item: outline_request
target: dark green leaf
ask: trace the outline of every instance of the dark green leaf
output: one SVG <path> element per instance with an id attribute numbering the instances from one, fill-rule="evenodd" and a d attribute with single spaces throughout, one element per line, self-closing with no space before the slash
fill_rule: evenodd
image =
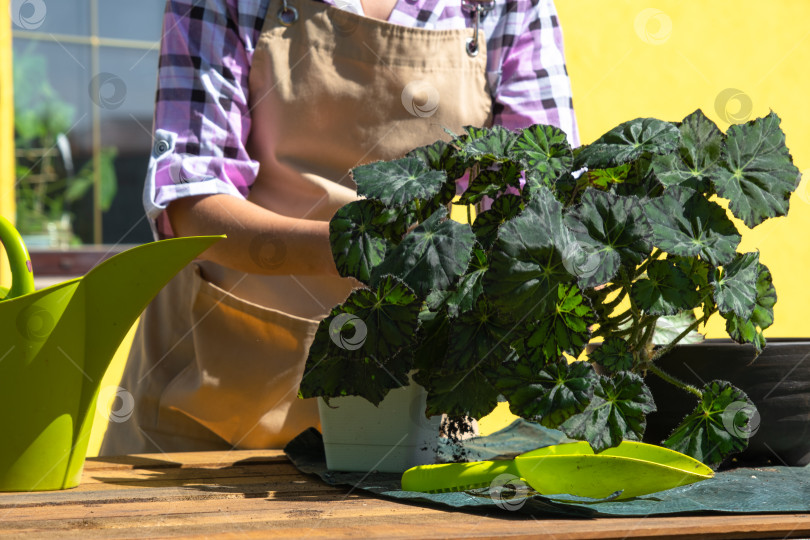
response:
<path id="1" fill-rule="evenodd" d="M 675 265 L 669 260 L 657 260 L 651 262 L 647 268 L 647 279 L 639 279 L 634 282 L 631 289 L 631 297 L 638 307 L 651 315 L 673 315 L 680 311 L 697 307 L 700 303 L 701 298 L 691 280 Z"/>
<path id="2" fill-rule="evenodd" d="M 609 191 L 620 196 L 634 196 L 642 200 L 657 197 L 663 193 L 664 187 L 659 181 L 653 172 L 652 161 L 656 155 L 648 153 L 643 153 L 638 159 L 630 163 L 630 169 L 625 180 L 619 183 L 614 183 L 609 186 Z"/>
<path id="3" fill-rule="evenodd" d="M 408 380 L 407 374 L 412 368 L 412 356 L 397 353 L 414 341 L 421 304 L 407 286 L 390 276 L 382 280 L 377 290 L 367 289 L 356 289 L 343 304 L 334 308 L 328 317 L 321 321 L 310 349 L 300 390 L 301 397 L 338 397 L 344 395 L 361 395 L 377 405 L 389 389 L 403 386 Z"/>
<path id="4" fill-rule="evenodd" d="M 392 356 L 402 347 L 409 345 L 414 339 L 418 325 L 418 318 L 421 308 L 421 303 L 410 288 L 393 276 L 384 276 L 375 289 L 364 288 L 353 291 L 345 302 L 333 310 L 330 318 L 340 315 L 347 320 L 358 320 L 365 335 L 360 351 L 363 355 L 382 357 Z M 339 346 L 342 324 L 332 325 L 330 338 Z M 351 343 L 344 339 L 344 343 Z"/>
<path id="5" fill-rule="evenodd" d="M 511 148 L 511 157 L 522 164 L 523 168 L 553 180 L 570 171 L 573 164 L 573 152 L 567 140 L 566 134 L 555 126 L 537 124 L 524 129 L 520 132 Z"/>
<path id="6" fill-rule="evenodd" d="M 458 279 L 466 270 L 469 264 L 475 240 L 475 236 L 469 225 L 445 219 L 447 212 L 445 208 L 440 208 L 405 237 L 400 244 L 390 251 L 383 262 L 376 267 L 372 275 L 372 284 L 382 275 L 391 274 L 397 276 L 414 289 L 420 297 L 425 297 L 434 289 L 446 289 Z"/>
<path id="7" fill-rule="evenodd" d="M 680 140 L 680 134 L 677 127 L 671 123 L 651 118 L 640 118 L 621 124 L 608 132 L 591 144 L 580 149 L 575 155 L 574 170 L 584 167 L 600 169 L 615 167 L 639 158 L 645 152 L 656 154 L 666 154 L 673 151 L 678 147 Z"/>
<path id="8" fill-rule="evenodd" d="M 566 246 L 572 242 L 569 231 L 564 228 L 562 221 L 562 206 L 546 188 L 538 188 L 537 192 L 521 214 L 515 218 L 502 225 L 490 255 L 490 267 L 484 276 L 484 292 L 498 308 L 518 319 L 530 316 L 538 318 L 555 304 L 557 296 L 557 286 L 561 283 L 572 281 L 572 277 L 563 264 L 562 253 Z"/>
<path id="9" fill-rule="evenodd" d="M 474 233 L 484 248 L 489 248 L 495 240 L 499 229 L 502 224 L 516 216 L 523 209 L 523 205 L 521 197 L 513 194 L 505 194 L 494 200 L 490 209 L 480 213 L 476 217 L 472 227 Z"/>
<path id="10" fill-rule="evenodd" d="M 460 157 L 456 148 L 452 145 L 446 142 L 440 140 L 430 145 L 419 147 L 409 152 L 405 157 L 413 157 L 422 161 L 432 169 L 445 172 L 449 181 L 454 181 L 462 176 L 466 170 L 467 165 Z"/>
<path id="11" fill-rule="evenodd" d="M 414 380 L 428 391 L 426 416 L 442 414 L 456 417 L 461 416 L 468 416 L 474 418 L 481 418 L 492 412 L 497 404 L 499 392 L 490 382 L 480 367 L 468 370 L 458 371 L 420 371 L 414 376 Z"/>
<path id="12" fill-rule="evenodd" d="M 588 272 L 583 272 L 580 264 L 574 265 L 581 286 L 588 287 L 608 282 L 613 278 L 621 265 L 636 266 L 651 252 L 649 228 L 645 222 L 639 200 L 634 197 L 623 197 L 593 189 L 587 189 L 581 198 L 581 204 L 566 211 L 565 223 L 572 232 L 577 241 L 578 253 L 586 251 L 592 266 Z"/>
<path id="13" fill-rule="evenodd" d="M 497 125 L 490 128 L 480 128 L 468 126 L 464 128 L 465 133 L 454 142 L 460 147 L 459 154 L 464 160 L 477 162 L 483 168 L 495 163 L 502 163 L 510 160 L 510 151 L 516 139 L 517 135 L 504 127 Z"/>
<path id="14" fill-rule="evenodd" d="M 378 226 L 376 222 L 384 208 L 380 202 L 372 199 L 352 201 L 340 208 L 330 222 L 330 242 L 333 255 L 339 274 L 344 277 L 351 276 L 368 283 L 373 269 L 382 262 L 392 244 L 386 239 L 383 228 Z"/>
<path id="15" fill-rule="evenodd" d="M 627 341 L 619 337 L 612 337 L 607 339 L 599 346 L 594 349 L 589 355 L 590 361 L 600 366 L 610 373 L 615 373 L 632 369 L 634 362 L 633 356 L 629 349 Z"/>
<path id="16" fill-rule="evenodd" d="M 653 166 L 656 176 L 660 182 L 666 186 L 681 185 L 704 192 L 710 187 L 712 178 L 718 174 L 720 169 L 718 165 L 723 145 L 723 133 L 699 109 L 685 118 L 678 128 L 681 134 L 681 142 L 678 152 L 662 156 L 656 156 L 653 160 Z"/>
<path id="17" fill-rule="evenodd" d="M 486 197 L 494 198 L 509 187 L 519 188 L 520 174 L 521 170 L 517 164 L 510 162 L 502 163 L 497 169 L 487 169 L 478 174 L 471 182 L 468 188 L 460 197 L 458 204 L 477 204 Z"/>
<path id="18" fill-rule="evenodd" d="M 497 364 L 502 361 L 512 353 L 509 344 L 514 338 L 513 333 L 516 327 L 514 323 L 500 315 L 485 297 L 480 297 L 472 310 L 461 313 L 453 323 L 450 332 L 450 344 L 445 361 L 442 365 L 446 369 L 456 371 Z"/>
<path id="19" fill-rule="evenodd" d="M 714 298 L 721 313 L 724 314 L 732 312 L 742 319 L 748 319 L 751 315 L 756 304 L 759 257 L 759 252 L 739 254 L 733 261 L 723 267 L 722 271 L 718 270 L 713 280 L 714 288 Z"/>
<path id="20" fill-rule="evenodd" d="M 758 356 L 767 343 L 762 331 L 772 325 L 774 319 L 773 308 L 777 299 L 776 292 L 770 272 L 766 266 L 759 262 L 756 289 L 756 303 L 750 318 L 746 319 L 739 317 L 732 311 L 722 315 L 726 318 L 726 330 L 730 337 L 739 343 L 752 343 L 755 348 L 755 352 Z"/>
<path id="21" fill-rule="evenodd" d="M 571 438 L 588 441 L 596 453 L 617 445 L 624 439 L 631 440 L 641 440 L 646 427 L 646 414 L 656 410 L 651 393 L 639 375 L 627 372 L 619 372 L 612 378 L 600 376 L 598 382 L 595 386 L 593 397 L 588 407 L 581 413 L 570 418 L 562 424 L 561 429 Z"/>
<path id="22" fill-rule="evenodd" d="M 742 451 L 747 447 L 749 437 L 758 426 L 759 416 L 756 407 L 744 392 L 725 381 L 710 381 L 701 391 L 702 395 L 700 403 L 681 423 L 662 445 L 690 456 L 710 466 L 715 467 L 732 454 Z"/>
<path id="23" fill-rule="evenodd" d="M 583 351 L 590 337 L 590 326 L 596 322 L 596 316 L 589 302 L 575 283 L 558 285 L 556 309 L 549 311 L 532 325 L 526 342 L 525 351 L 531 358 L 538 357 L 550 361 L 560 358 L 564 352 L 576 357 Z"/>
<path id="24" fill-rule="evenodd" d="M 305 398 L 322 397 L 326 399 L 345 396 L 361 396 L 377 406 L 384 399 L 389 390 L 405 386 L 409 383 L 408 374 L 412 368 L 410 354 L 398 354 L 392 357 L 381 358 L 334 354 L 320 356 L 317 360 L 308 361 L 299 391 L 299 397 Z"/>
<path id="25" fill-rule="evenodd" d="M 460 279 L 455 290 L 447 292 L 442 302 L 447 306 L 449 314 L 453 316 L 457 316 L 459 312 L 464 312 L 472 309 L 483 292 L 483 277 L 488 268 L 488 260 L 486 254 L 480 247 L 473 248 L 473 254 L 468 269 Z"/>
<path id="26" fill-rule="evenodd" d="M 772 112 L 767 116 L 742 125 L 732 125 L 727 132 L 726 143 L 721 162 L 721 171 L 714 178 L 715 187 L 719 195 L 728 199 L 731 212 L 749 227 L 754 227 L 769 217 L 784 216 L 788 210 L 790 194 L 797 188 L 800 178 L 799 171 L 785 145 L 785 136 L 780 127 L 781 119 Z"/>
<path id="27" fill-rule="evenodd" d="M 549 428 L 556 428 L 570 417 L 584 410 L 590 402 L 594 387 L 598 378 L 591 365 L 585 362 L 574 362 L 570 364 L 564 361 L 557 361 L 546 364 L 537 364 L 522 358 L 501 364 L 498 369 L 496 377 L 498 388 L 509 402 L 512 413 L 528 420 L 538 422 Z"/>
<path id="28" fill-rule="evenodd" d="M 414 366 L 418 369 L 432 370 L 436 366 L 441 366 L 445 361 L 447 351 L 449 344 L 450 321 L 446 310 L 431 312 L 423 309 L 420 321 L 419 338 L 414 353 Z"/>
<path id="29" fill-rule="evenodd" d="M 721 206 L 708 200 L 702 194 L 686 188 L 673 187 L 666 190 L 663 196 L 645 201 L 644 212 L 651 227 L 654 245 L 671 254 L 689 257 L 698 255 L 711 264 L 716 266 L 730 262 L 735 256 L 741 237 Z"/>
<path id="30" fill-rule="evenodd" d="M 417 199 L 428 200 L 437 195 L 447 181 L 447 177 L 444 172 L 431 169 L 421 160 L 414 157 L 407 157 L 396 160 L 390 161 L 381 161 L 359 166 L 352 170 L 353 178 L 358 187 L 358 194 L 365 197 L 379 200 L 387 206 L 396 206 L 403 205 Z"/>

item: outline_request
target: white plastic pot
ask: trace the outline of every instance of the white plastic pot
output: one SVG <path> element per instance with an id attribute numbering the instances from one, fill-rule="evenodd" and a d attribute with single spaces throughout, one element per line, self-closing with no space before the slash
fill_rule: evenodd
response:
<path id="1" fill-rule="evenodd" d="M 318 401 L 327 465 L 330 470 L 364 472 L 372 471 L 402 473 L 412 466 L 435 463 L 440 431 L 441 415 L 425 419 L 426 391 L 420 386 L 412 382 L 409 386 L 390 391 L 378 408 L 363 398 L 351 396 L 331 399 L 328 406 L 322 398 Z"/>

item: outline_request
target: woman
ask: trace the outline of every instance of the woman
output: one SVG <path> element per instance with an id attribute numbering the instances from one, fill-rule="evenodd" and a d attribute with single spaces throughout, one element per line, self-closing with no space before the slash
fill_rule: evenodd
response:
<path id="1" fill-rule="evenodd" d="M 458 132 L 462 126 L 498 123 L 515 130 L 537 122 L 558 125 L 578 144 L 561 38 L 552 0 L 498 0 L 490 3 L 461 0 L 340 0 L 337 7 L 329 0 L 169 0 L 162 39 L 155 121 L 155 144 L 144 194 L 145 207 L 157 237 L 227 233 L 227 237 L 178 275 L 157 297 L 142 316 L 121 386 L 133 394 L 136 406 L 128 422 L 110 423 L 101 454 L 277 447 L 319 421 L 313 401 L 296 399 L 306 355 L 319 321 L 350 292 L 353 283 L 337 275 L 328 242 L 328 221 L 338 208 L 356 197 L 348 170 L 365 162 L 400 157 L 412 148 L 446 137 L 445 128 Z"/>

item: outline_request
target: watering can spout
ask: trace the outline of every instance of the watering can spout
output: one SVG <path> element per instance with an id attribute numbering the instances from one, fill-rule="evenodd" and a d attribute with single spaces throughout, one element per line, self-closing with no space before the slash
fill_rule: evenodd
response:
<path id="1" fill-rule="evenodd" d="M 105 372 L 112 357 L 131 326 L 150 301 L 171 278 L 200 253 L 223 237 L 194 237 L 165 240 L 139 246 L 117 255 L 98 265 L 82 279 L 77 292 L 83 293 L 86 310 L 86 354 L 88 373 L 92 371 L 100 377 Z"/>
<path id="2" fill-rule="evenodd" d="M 165 240 L 139 246 L 114 256 L 98 265 L 85 276 L 34 292 L 28 253 L 12 226 L 0 216 L 0 237 L 9 254 L 13 279 L 10 291 L 0 290 L 0 406 L 0 430 L 4 437 L 0 449 L 0 491 L 24 491 L 68 488 L 77 485 L 81 475 L 101 381 L 121 341 L 149 302 L 172 277 L 199 254 L 225 236 L 191 237 Z"/>

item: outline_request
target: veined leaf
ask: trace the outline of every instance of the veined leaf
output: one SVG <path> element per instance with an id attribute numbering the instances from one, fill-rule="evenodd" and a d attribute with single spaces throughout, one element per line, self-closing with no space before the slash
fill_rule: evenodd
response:
<path id="1" fill-rule="evenodd" d="M 716 272 L 713 280 L 714 288 L 714 298 L 721 313 L 725 314 L 731 312 L 743 319 L 748 319 L 751 315 L 756 304 L 759 257 L 758 251 L 753 253 L 738 254 L 734 260 Z"/>
<path id="2" fill-rule="evenodd" d="M 512 158 L 522 164 L 523 168 L 538 174 L 542 177 L 548 177 L 551 181 L 570 171 L 573 164 L 573 154 L 565 133 L 557 127 L 546 125 L 537 124 L 521 130 L 510 150 Z"/>
<path id="3" fill-rule="evenodd" d="M 384 276 L 379 282 L 375 289 L 363 288 L 354 290 L 343 304 L 335 308 L 330 316 L 342 316 L 347 320 L 355 320 L 365 335 L 360 351 L 363 355 L 382 357 L 392 356 L 402 347 L 409 345 L 415 337 L 421 305 L 414 292 L 404 283 L 392 276 Z M 340 333 L 342 326 L 333 325 L 330 320 L 332 334 L 330 338 L 338 345 L 340 340 L 336 340 L 335 332 Z"/>
<path id="4" fill-rule="evenodd" d="M 651 262 L 647 268 L 647 279 L 640 279 L 634 282 L 631 289 L 631 298 L 641 309 L 651 315 L 673 315 L 680 311 L 697 307 L 700 303 L 701 297 L 691 281 L 678 267 L 668 260 L 657 260 Z"/>
<path id="5" fill-rule="evenodd" d="M 726 318 L 726 330 L 730 337 L 739 343 L 752 343 L 755 348 L 755 355 L 759 355 L 766 344 L 763 330 L 769 327 L 774 321 L 773 307 L 777 300 L 776 290 L 773 285 L 771 273 L 765 265 L 759 263 L 756 287 L 756 303 L 750 318 L 741 318 L 732 311 L 722 315 Z"/>
<path id="6" fill-rule="evenodd" d="M 492 412 L 497 404 L 499 392 L 491 383 L 482 369 L 478 367 L 459 371 L 436 370 L 427 372 L 421 370 L 414 376 L 414 380 L 428 391 L 427 399 L 426 416 L 445 414 L 453 417 L 468 416 L 475 418 L 481 418 Z"/>
<path id="7" fill-rule="evenodd" d="M 700 403 L 680 424 L 663 444 L 670 449 L 686 454 L 714 468 L 731 455 L 745 449 L 752 431 L 758 426 L 758 415 L 756 407 L 744 392 L 725 381 L 714 381 L 705 385 L 701 391 L 702 395 Z"/>
<path id="8" fill-rule="evenodd" d="M 581 413 L 570 418 L 560 427 L 569 437 L 580 440 L 587 440 L 596 453 L 611 447 L 617 446 L 623 439 L 640 441 L 646 428 L 646 414 L 656 410 L 652 395 L 640 376 L 627 372 L 619 372 L 612 378 L 600 376 L 594 387 L 593 397 L 587 408 Z"/>
<path id="9" fill-rule="evenodd" d="M 624 181 L 616 183 L 610 184 L 609 189 L 610 192 L 623 197 L 630 196 L 634 196 L 643 201 L 652 198 L 658 197 L 664 192 L 664 186 L 657 178 L 653 171 L 652 162 L 656 155 L 649 153 L 643 153 L 639 158 L 634 161 L 629 163 L 630 168 Z"/>
<path id="10" fill-rule="evenodd" d="M 676 315 L 659 317 L 656 322 L 656 326 L 652 340 L 653 344 L 664 346 L 670 343 L 697 320 L 693 311 L 686 310 Z M 699 343 L 704 340 L 704 336 L 693 329 L 683 338 L 677 343 L 682 344 L 690 344 Z"/>
<path id="11" fill-rule="evenodd" d="M 579 246 L 589 246 L 598 256 L 598 264 L 589 275 L 578 275 L 580 284 L 585 287 L 593 286 L 607 282 L 614 277 L 622 264 L 634 266 L 640 263 L 651 251 L 649 228 L 643 218 L 643 214 L 639 200 L 634 197 L 620 197 L 610 193 L 588 188 L 583 195 L 580 205 L 569 209 L 565 216 L 565 223 L 572 232 Z"/>
<path id="12" fill-rule="evenodd" d="M 330 222 L 330 243 L 334 259 L 340 275 L 344 277 L 351 276 L 367 284 L 373 269 L 383 261 L 387 251 L 394 245 L 386 239 L 384 228 L 378 226 L 376 222 L 383 206 L 380 202 L 372 199 L 352 201 L 340 208 Z"/>
<path id="13" fill-rule="evenodd" d="M 490 128 L 480 128 L 468 126 L 464 128 L 465 133 L 454 141 L 460 148 L 459 155 L 468 162 L 478 162 L 483 169 L 494 163 L 502 163 L 511 160 L 510 155 L 511 148 L 515 142 L 517 135 L 499 124 Z"/>
<path id="14" fill-rule="evenodd" d="M 432 144 L 416 148 L 408 153 L 405 157 L 413 157 L 420 160 L 434 170 L 445 172 L 449 181 L 452 182 L 461 177 L 465 172 L 468 166 L 458 154 L 458 150 L 452 145 L 444 141 L 439 140 Z"/>
<path id="15" fill-rule="evenodd" d="M 516 163 L 510 162 L 504 162 L 494 169 L 487 169 L 479 173 L 470 183 L 467 190 L 460 197 L 458 204 L 476 204 L 486 197 L 494 198 L 509 187 L 519 188 L 521 170 Z"/>
<path id="16" fill-rule="evenodd" d="M 634 362 L 633 356 L 629 349 L 627 341 L 620 337 L 612 337 L 607 339 L 598 347 L 588 354 L 591 362 L 597 364 L 610 373 L 616 373 L 632 369 Z"/>
<path id="17" fill-rule="evenodd" d="M 781 119 L 772 112 L 767 116 L 742 125 L 732 125 L 727 132 L 725 150 L 722 156 L 720 172 L 713 179 L 718 195 L 728 199 L 730 211 L 749 227 L 754 227 L 768 218 L 785 215 L 788 211 L 790 194 L 797 188 L 800 180 L 799 170 L 793 163 L 785 143 L 785 136 L 780 127 Z"/>
<path id="18" fill-rule="evenodd" d="M 613 184 L 619 184 L 624 183 L 627 179 L 629 174 L 633 167 L 633 163 L 628 163 L 616 167 L 605 169 L 591 169 L 585 173 L 589 185 L 602 190 L 606 190 Z"/>
<path id="19" fill-rule="evenodd" d="M 472 225 L 472 229 L 482 246 L 488 249 L 495 240 L 499 229 L 502 224 L 516 216 L 523 208 L 523 202 L 520 196 L 509 194 L 504 194 L 493 201 L 492 205 L 489 210 L 484 211 L 477 215 Z"/>
<path id="20" fill-rule="evenodd" d="M 701 308 L 704 313 L 712 312 L 716 310 L 713 286 L 710 285 L 709 278 L 710 265 L 705 261 L 696 256 L 688 257 L 683 257 L 669 254 L 666 259 L 671 261 L 691 280 L 693 285 L 696 287 L 701 298 Z M 694 339 L 700 335 L 693 332 L 692 335 Z M 683 343 L 689 343 L 687 340 Z"/>
<path id="21" fill-rule="evenodd" d="M 352 292 L 346 302 L 334 308 L 328 317 L 320 322 L 310 349 L 300 390 L 301 397 L 359 395 L 376 404 L 380 402 L 389 389 L 401 387 L 408 382 L 407 374 L 412 368 L 412 356 L 397 354 L 415 339 L 421 303 L 407 286 L 395 278 L 387 275 L 376 289 L 358 289 Z"/>
<path id="22" fill-rule="evenodd" d="M 490 267 L 484 276 L 484 290 L 495 306 L 519 320 L 528 316 L 538 318 L 555 304 L 557 297 L 557 286 L 561 283 L 572 281 L 572 277 L 563 265 L 562 252 L 571 241 L 570 232 L 562 224 L 562 206 L 547 189 L 541 187 L 520 215 L 502 225 L 490 254 Z"/>
<path id="23" fill-rule="evenodd" d="M 456 316 L 461 312 L 465 312 L 471 310 L 483 293 L 483 277 L 489 266 L 489 263 L 485 252 L 479 247 L 474 247 L 473 254 L 468 269 L 460 279 L 454 291 L 449 291 L 444 295 L 443 303 L 447 308 L 449 315 Z"/>
<path id="24" fill-rule="evenodd" d="M 496 377 L 498 389 L 509 401 L 511 413 L 550 428 L 556 428 L 570 417 L 584 410 L 590 403 L 594 387 L 598 378 L 591 365 L 585 362 L 574 362 L 570 364 L 564 361 L 557 361 L 546 364 L 537 364 L 524 357 L 516 358 L 513 361 L 501 364 L 498 368 Z"/>
<path id="25" fill-rule="evenodd" d="M 461 313 L 456 320 L 452 323 L 449 336 L 450 344 L 443 367 L 450 370 L 456 371 L 475 368 L 480 366 L 497 365 L 512 353 L 509 344 L 513 339 L 512 334 L 516 327 L 513 322 L 503 318 L 485 298 L 481 296 L 476 303 L 473 309 Z"/>
<path id="26" fill-rule="evenodd" d="M 711 184 L 711 179 L 717 176 L 720 171 L 719 163 L 723 146 L 723 134 L 712 121 L 705 116 L 702 111 L 697 110 L 685 118 L 680 125 L 681 142 L 678 152 L 662 156 L 656 156 L 653 160 L 653 168 L 656 176 L 660 182 L 666 186 L 680 185 L 704 192 Z"/>
<path id="27" fill-rule="evenodd" d="M 560 358 L 565 352 L 576 358 L 583 351 L 588 342 L 590 335 L 590 326 L 596 322 L 596 315 L 588 300 L 583 296 L 582 292 L 575 283 L 558 285 L 556 309 L 549 311 L 532 326 L 525 342 L 525 354 L 532 358 L 539 357 L 546 361 L 554 361 Z"/>
<path id="28" fill-rule="evenodd" d="M 671 123 L 651 118 L 640 118 L 620 124 L 608 132 L 594 142 L 584 147 L 575 152 L 574 170 L 584 167 L 599 169 L 604 169 L 618 166 L 636 159 L 646 152 L 654 154 L 666 154 L 676 149 L 680 141 L 680 134 L 677 127 Z"/>
<path id="29" fill-rule="evenodd" d="M 463 224 L 450 220 L 443 220 L 447 214 L 446 208 L 440 208 L 411 232 L 407 234 L 400 244 L 390 251 L 385 260 L 377 266 L 372 274 L 372 283 L 376 282 L 380 277 L 389 274 L 397 276 L 414 289 L 419 296 L 424 298 L 434 289 L 446 289 L 458 279 L 467 269 L 476 237 L 468 224 Z"/>
<path id="30" fill-rule="evenodd" d="M 420 315 L 419 339 L 417 341 L 417 345 L 413 352 L 415 368 L 429 370 L 444 363 L 449 343 L 450 320 L 446 310 L 430 311 L 423 309 Z"/>
<path id="31" fill-rule="evenodd" d="M 391 389 L 400 388 L 409 384 L 408 373 L 412 370 L 411 355 L 401 353 L 386 358 L 333 354 L 321 355 L 318 360 L 308 361 L 299 390 L 299 397 L 305 398 L 322 397 L 328 402 L 330 398 L 346 396 L 361 396 L 377 406 Z"/>
<path id="32" fill-rule="evenodd" d="M 673 187 L 666 190 L 663 196 L 646 201 L 643 206 L 646 217 L 651 227 L 654 245 L 667 252 L 674 255 L 689 257 L 697 255 L 714 266 L 729 263 L 735 256 L 737 247 L 741 238 L 722 206 L 708 200 L 701 194 L 687 188 Z"/>
<path id="33" fill-rule="evenodd" d="M 352 170 L 352 176 L 358 187 L 358 194 L 371 199 L 377 199 L 387 206 L 398 206 L 406 204 L 417 199 L 428 200 L 437 195 L 447 181 L 447 177 L 444 171 L 433 170 L 420 159 L 413 157 L 406 157 L 396 160 L 375 162 L 359 166 Z"/>

